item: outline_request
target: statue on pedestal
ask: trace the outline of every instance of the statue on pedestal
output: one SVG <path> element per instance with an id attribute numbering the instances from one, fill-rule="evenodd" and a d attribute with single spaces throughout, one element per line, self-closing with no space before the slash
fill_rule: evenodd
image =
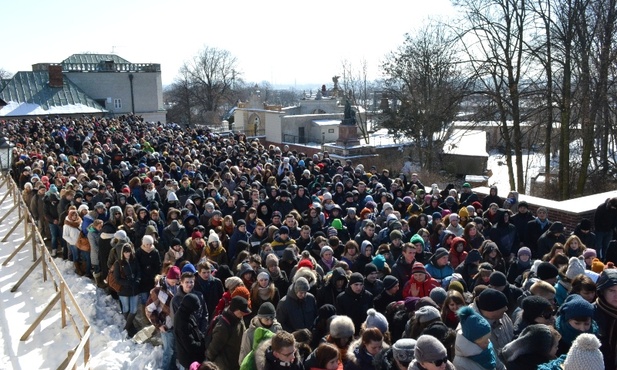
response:
<path id="1" fill-rule="evenodd" d="M 349 100 L 346 100 L 344 111 L 344 118 L 342 124 L 345 125 L 356 125 L 355 111 L 352 109 Z"/>

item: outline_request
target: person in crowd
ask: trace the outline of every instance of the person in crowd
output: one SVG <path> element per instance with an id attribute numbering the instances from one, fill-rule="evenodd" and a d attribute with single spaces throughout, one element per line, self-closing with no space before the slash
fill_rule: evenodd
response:
<path id="1" fill-rule="evenodd" d="M 206 359 L 213 362 L 222 369 L 239 370 L 238 360 L 242 342 L 243 335 L 246 329 L 243 318 L 252 312 L 249 308 L 249 303 L 244 297 L 236 296 L 231 301 L 229 307 L 211 324 L 215 326 L 212 330 L 212 338 L 206 352 Z"/>
<path id="2" fill-rule="evenodd" d="M 204 298 L 204 301 L 207 308 L 208 318 L 213 319 L 215 316 L 215 310 L 224 293 L 225 293 L 223 285 L 220 279 L 214 276 L 214 267 L 210 262 L 201 260 L 197 267 L 197 273 L 195 276 L 195 281 L 194 290 L 201 293 Z"/>
<path id="3" fill-rule="evenodd" d="M 561 335 L 553 327 L 542 324 L 534 324 L 525 328 L 518 338 L 505 346 L 501 353 L 501 357 L 505 365 L 508 370 L 514 370 L 538 368 L 538 366 L 549 362 L 556 358 L 558 346 Z"/>
<path id="4" fill-rule="evenodd" d="M 491 288 L 486 288 L 477 297 L 472 305 L 475 310 L 489 323 L 491 328 L 490 333 L 490 340 L 496 351 L 500 350 L 513 339 L 514 333 L 513 324 L 510 318 L 506 313 L 508 309 L 508 298 L 501 292 Z"/>
<path id="5" fill-rule="evenodd" d="M 137 312 L 139 289 L 139 285 L 142 277 L 139 264 L 135 256 L 135 252 L 131 244 L 127 243 L 121 247 L 121 258 L 114 263 L 114 276 L 116 281 L 120 284 L 121 288 L 118 294 L 121 304 L 121 309 L 126 321 L 124 329 L 130 337 L 136 333 L 133 322 Z"/>
<path id="6" fill-rule="evenodd" d="M 505 370 L 506 368 L 501 362 L 497 356 L 498 352 L 491 339 L 491 334 L 492 330 L 491 325 L 483 316 L 475 311 L 470 307 L 463 307 L 457 311 L 460 322 L 456 337 L 454 365 L 456 369 L 492 369 Z"/>
<path id="7" fill-rule="evenodd" d="M 554 325 L 555 318 L 555 311 L 552 303 L 542 296 L 530 295 L 521 300 L 521 310 L 516 316 L 514 324 L 514 336 L 518 337 L 523 330 L 527 327 L 535 324 Z"/>
<path id="8" fill-rule="evenodd" d="M 569 296 L 559 308 L 555 322 L 555 326 L 561 335 L 561 339 L 559 342 L 558 355 L 567 353 L 576 337 L 582 333 L 589 333 L 597 335 L 599 330 L 597 323 L 593 320 L 595 312 L 595 306 L 585 300 L 579 295 L 574 294 Z"/>
<path id="9" fill-rule="evenodd" d="M 351 274 L 347 288 L 337 296 L 335 305 L 338 315 L 344 315 L 349 316 L 352 320 L 356 329 L 356 335 L 359 333 L 360 327 L 366 318 L 368 309 L 373 307 L 373 295 L 365 289 L 364 282 L 364 278 L 361 274 L 356 272 Z"/>
<path id="10" fill-rule="evenodd" d="M 409 365 L 408 369 L 413 370 L 435 370 L 437 369 L 454 370 L 456 366 L 448 360 L 446 347 L 437 339 L 430 335 L 421 335 L 416 341 L 414 349 L 414 358 Z"/>
<path id="11" fill-rule="evenodd" d="M 598 297 L 594 305 L 595 309 L 594 319 L 598 324 L 599 330 L 598 335 L 602 343 L 602 352 L 604 356 L 605 369 L 617 367 L 617 273 L 617 269 L 606 269 L 601 274 L 597 282 L 597 287 Z"/>
<path id="12" fill-rule="evenodd" d="M 183 297 L 178 310 L 174 315 L 173 330 L 175 341 L 175 353 L 179 364 L 184 369 L 188 369 L 193 362 L 203 362 L 206 350 L 206 345 L 204 333 L 200 329 L 194 314 L 201 309 L 199 298 L 190 292 Z"/>
<path id="13" fill-rule="evenodd" d="M 284 330 L 291 332 L 301 329 L 310 328 L 317 314 L 317 303 L 313 294 L 309 293 L 310 287 L 309 283 L 304 277 L 300 277 L 292 283 L 289 288 L 286 295 L 282 298 L 277 307 L 276 315 Z"/>
<path id="14" fill-rule="evenodd" d="M 256 316 L 251 319 L 249 326 L 242 336 L 242 343 L 239 354 L 239 364 L 242 365 L 243 360 L 249 353 L 252 349 L 254 344 L 254 336 L 257 328 L 261 328 L 266 329 L 273 333 L 276 333 L 282 331 L 282 327 L 276 319 L 275 307 L 271 302 L 266 302 L 260 306 Z"/>

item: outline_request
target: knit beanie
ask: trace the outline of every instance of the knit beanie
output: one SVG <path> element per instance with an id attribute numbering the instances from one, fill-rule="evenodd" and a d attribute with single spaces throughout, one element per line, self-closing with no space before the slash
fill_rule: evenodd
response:
<path id="1" fill-rule="evenodd" d="M 357 283 L 364 283 L 364 278 L 362 274 L 358 272 L 354 272 L 356 273 L 352 273 L 349 279 L 349 281 L 348 285 L 350 286 Z"/>
<path id="2" fill-rule="evenodd" d="M 596 258 L 597 256 L 596 250 L 592 248 L 586 248 L 583 254 L 584 259 L 591 258 Z"/>
<path id="3" fill-rule="evenodd" d="M 303 277 L 299 277 L 293 284 L 294 288 L 293 289 L 295 293 L 302 292 L 307 292 L 310 290 L 310 286 L 308 281 L 307 279 Z"/>
<path id="4" fill-rule="evenodd" d="M 598 258 L 594 258 L 592 261 L 591 270 L 594 272 L 601 274 L 604 270 L 604 265 Z"/>
<path id="5" fill-rule="evenodd" d="M 448 287 L 448 290 L 453 290 L 457 291 L 463 295 L 464 295 L 465 291 L 464 287 L 462 283 L 458 281 L 451 281 Z"/>
<path id="6" fill-rule="evenodd" d="M 270 280 L 270 275 L 265 271 L 261 271 L 257 276 L 257 281 L 262 280 Z"/>
<path id="7" fill-rule="evenodd" d="M 465 207 L 464 207 L 460 209 L 458 215 L 462 218 L 468 218 L 469 216 L 469 212 L 467 208 Z"/>
<path id="8" fill-rule="evenodd" d="M 415 262 L 412 267 L 412 274 L 417 273 L 422 273 L 427 274 L 427 272 L 424 265 L 420 262 Z"/>
<path id="9" fill-rule="evenodd" d="M 473 250 L 469 251 L 467 256 L 465 260 L 465 265 L 468 265 L 473 263 L 478 262 L 482 260 L 482 258 L 478 250 L 476 249 L 471 249 Z"/>
<path id="10" fill-rule="evenodd" d="M 266 267 L 268 268 L 278 266 L 279 261 L 277 256 L 273 253 L 266 255 Z"/>
<path id="11" fill-rule="evenodd" d="M 418 322 L 423 323 L 429 322 L 440 318 L 440 313 L 438 309 L 434 307 L 430 306 L 425 306 L 420 308 L 415 311 L 415 316 L 418 321 Z"/>
<path id="12" fill-rule="evenodd" d="M 190 263 L 188 263 L 184 265 L 181 272 L 182 272 L 182 274 L 186 273 L 190 273 L 194 275 L 197 273 L 196 269 L 194 265 Z"/>
<path id="13" fill-rule="evenodd" d="M 393 344 L 392 349 L 394 359 L 398 360 L 402 364 L 408 364 L 412 362 L 414 358 L 414 352 L 416 344 L 416 340 L 409 338 L 403 338 L 398 340 Z"/>
<path id="14" fill-rule="evenodd" d="M 598 338 L 594 334 L 582 333 L 574 341 L 563 364 L 563 370 L 596 369 L 604 369 L 604 362 L 603 355 L 600 349 L 601 344 Z"/>
<path id="15" fill-rule="evenodd" d="M 391 241 L 398 239 L 402 239 L 402 232 L 399 230 L 394 230 L 390 232 L 389 237 Z"/>
<path id="16" fill-rule="evenodd" d="M 508 283 L 505 274 L 500 271 L 493 271 L 490 276 L 489 279 L 489 284 L 493 287 L 503 287 L 507 286 Z"/>
<path id="17" fill-rule="evenodd" d="M 297 268 L 299 269 L 303 267 L 304 267 L 308 268 L 312 270 L 314 266 L 311 260 L 309 259 L 303 259 L 297 264 Z"/>
<path id="18" fill-rule="evenodd" d="M 270 302 L 264 302 L 260 307 L 258 311 L 257 316 L 261 318 L 267 318 L 274 319 L 276 314 L 275 308 L 273 304 Z"/>
<path id="19" fill-rule="evenodd" d="M 175 280 L 180 279 L 181 275 L 180 270 L 178 266 L 172 266 L 168 271 L 166 277 L 168 279 L 173 279 Z"/>
<path id="20" fill-rule="evenodd" d="M 230 291 L 243 284 L 242 280 L 239 277 L 233 276 L 228 278 L 225 281 L 225 288 Z"/>
<path id="21" fill-rule="evenodd" d="M 519 258 L 523 255 L 527 255 L 527 256 L 531 257 L 532 255 L 530 248 L 526 247 L 521 247 L 518 252 L 517 255 Z"/>
<path id="22" fill-rule="evenodd" d="M 445 256 L 448 256 L 448 252 L 445 248 L 441 247 L 437 249 L 432 257 L 432 261 L 436 261 L 441 258 Z"/>
<path id="23" fill-rule="evenodd" d="M 420 300 L 419 299 L 418 297 L 409 296 L 404 299 L 403 303 L 405 307 L 405 309 L 409 312 L 414 312 L 415 310 L 416 303 Z"/>
<path id="24" fill-rule="evenodd" d="M 577 294 L 572 294 L 567 297 L 565 301 L 560 307 L 558 311 L 558 315 L 566 320 L 577 318 L 581 318 L 594 317 L 595 309 L 594 305 L 590 303 L 581 296 Z"/>
<path id="25" fill-rule="evenodd" d="M 284 234 L 289 234 L 289 228 L 286 226 L 282 226 L 279 230 L 279 235 Z"/>
<path id="26" fill-rule="evenodd" d="M 432 289 L 429 294 L 430 298 L 441 307 L 445 301 L 447 297 L 447 293 L 444 288 L 439 287 L 435 287 L 437 288 Z"/>
<path id="27" fill-rule="evenodd" d="M 487 288 L 481 292 L 478 296 L 477 301 L 477 307 L 482 310 L 491 312 L 506 308 L 508 304 L 508 300 L 506 296 L 501 292 L 495 289 Z"/>
<path id="28" fill-rule="evenodd" d="M 559 272 L 558 271 L 557 267 L 552 264 L 548 262 L 543 262 L 538 265 L 537 270 L 537 277 L 542 280 L 545 280 L 557 277 Z"/>
<path id="29" fill-rule="evenodd" d="M 607 269 L 602 272 L 596 283 L 597 285 L 597 291 L 601 292 L 613 286 L 617 285 L 617 270 L 613 269 Z"/>
<path id="30" fill-rule="evenodd" d="M 220 244 L 220 240 L 217 234 L 214 230 L 210 230 L 208 238 L 208 244 L 210 244 L 214 242 L 219 242 Z"/>
<path id="31" fill-rule="evenodd" d="M 502 350 L 502 355 L 507 362 L 511 362 L 523 356 L 536 355 L 544 355 L 550 351 L 553 345 L 554 339 L 548 326 L 541 324 L 534 324 L 528 326 L 523 330 L 518 338 L 512 342 L 508 343 Z"/>
<path id="32" fill-rule="evenodd" d="M 388 290 L 392 288 L 397 284 L 399 283 L 398 279 L 391 275 L 388 275 L 384 277 L 383 282 L 384 286 L 384 290 Z"/>
<path id="33" fill-rule="evenodd" d="M 546 298 L 539 296 L 532 295 L 527 297 L 523 299 L 521 303 L 522 313 L 522 319 L 530 323 L 535 321 L 534 319 L 541 316 L 545 311 L 552 310 L 552 305 Z"/>
<path id="34" fill-rule="evenodd" d="M 365 321 L 365 325 L 367 329 L 372 328 L 378 328 L 383 335 L 388 331 L 388 322 L 385 316 L 372 308 L 367 311 L 367 317 Z"/>
<path id="35" fill-rule="evenodd" d="M 379 271 L 378 270 L 375 264 L 371 263 L 369 263 L 365 265 L 364 270 L 364 275 L 367 276 L 372 273 L 375 272 Z"/>
<path id="36" fill-rule="evenodd" d="M 491 327 L 487 320 L 469 306 L 461 307 L 457 312 L 457 315 L 460 321 L 463 336 L 470 341 L 474 342 L 478 339 L 483 337 L 491 332 Z"/>
<path id="37" fill-rule="evenodd" d="M 585 274 L 585 265 L 584 260 L 580 259 L 577 257 L 571 257 L 569 260 L 568 266 L 566 272 L 566 277 L 571 280 L 572 280 L 577 276 L 581 274 Z"/>
<path id="38" fill-rule="evenodd" d="M 336 315 L 331 319 L 329 327 L 329 333 L 331 337 L 340 339 L 352 337 L 355 331 L 355 327 L 350 317 L 343 315 Z"/>
<path id="39" fill-rule="evenodd" d="M 232 298 L 235 297 L 239 296 L 244 298 L 248 301 L 250 298 L 250 293 L 248 289 L 244 286 L 239 286 L 234 290 L 232 294 L 231 293 Z"/>
<path id="40" fill-rule="evenodd" d="M 148 244 L 149 245 L 154 244 L 154 240 L 152 236 L 150 235 L 144 235 L 142 238 L 142 244 L 144 245 Z"/>
<path id="41" fill-rule="evenodd" d="M 171 243 L 172 248 L 174 246 L 180 245 L 181 247 L 182 243 L 179 238 L 174 238 Z"/>
<path id="42" fill-rule="evenodd" d="M 322 247 L 320 251 L 320 257 L 323 257 L 324 253 L 328 252 L 333 253 L 333 249 L 329 246 L 325 245 L 327 246 Z"/>
<path id="43" fill-rule="evenodd" d="M 126 232 L 123 230 L 119 230 L 114 233 L 114 238 L 120 240 L 127 240 L 128 238 Z"/>
<path id="44" fill-rule="evenodd" d="M 437 360 L 441 360 L 447 357 L 447 351 L 445 347 L 439 340 L 432 336 L 428 335 L 422 335 L 417 339 L 414 351 L 414 356 L 417 361 L 421 363 L 426 362 L 432 362 Z"/>
<path id="45" fill-rule="evenodd" d="M 341 220 L 337 218 L 332 221 L 332 227 L 337 230 L 341 230 L 343 229 L 343 225 Z"/>
<path id="46" fill-rule="evenodd" d="M 202 236 L 201 232 L 200 232 L 196 230 L 191 234 L 191 238 L 193 239 L 197 239 L 202 238 Z"/>
<path id="47" fill-rule="evenodd" d="M 384 256 L 380 254 L 379 254 L 374 257 L 373 256 L 372 262 L 376 267 L 378 271 L 382 271 L 384 269 L 386 262 L 386 260 Z"/>

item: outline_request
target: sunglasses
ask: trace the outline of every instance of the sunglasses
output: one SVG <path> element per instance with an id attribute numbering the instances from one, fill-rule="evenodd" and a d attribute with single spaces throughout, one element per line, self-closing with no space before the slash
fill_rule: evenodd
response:
<path id="1" fill-rule="evenodd" d="M 554 316 L 555 316 L 556 312 L 554 311 L 546 311 L 542 313 L 542 317 L 547 320 Z"/>
<path id="2" fill-rule="evenodd" d="M 445 363 L 449 362 L 448 361 L 448 359 L 446 356 L 445 358 L 433 361 L 432 362 L 435 366 L 439 367 Z"/>

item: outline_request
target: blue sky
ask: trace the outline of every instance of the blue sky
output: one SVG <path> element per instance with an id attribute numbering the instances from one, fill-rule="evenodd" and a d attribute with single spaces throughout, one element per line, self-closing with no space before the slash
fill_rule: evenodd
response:
<path id="1" fill-rule="evenodd" d="M 78 0 L 10 0 L 1 5 L 3 33 L 0 49 L 0 67 L 12 73 L 23 70 L 31 70 L 31 65 L 40 62 L 59 62 L 72 54 L 85 52 L 108 53 L 113 52 L 135 63 L 161 63 L 164 86 L 172 82 L 183 62 L 192 58 L 205 45 L 229 50 L 238 60 L 239 68 L 245 80 L 255 82 L 268 81 L 277 85 L 330 84 L 332 75 L 341 74 L 343 59 L 358 65 L 360 60 L 366 59 L 370 78 L 378 78 L 380 62 L 387 53 L 403 43 L 404 35 L 432 19 L 442 19 L 453 13 L 449 0 L 351 1 L 343 0 L 265 1 L 206 1 L 110 0 L 104 1 Z"/>

